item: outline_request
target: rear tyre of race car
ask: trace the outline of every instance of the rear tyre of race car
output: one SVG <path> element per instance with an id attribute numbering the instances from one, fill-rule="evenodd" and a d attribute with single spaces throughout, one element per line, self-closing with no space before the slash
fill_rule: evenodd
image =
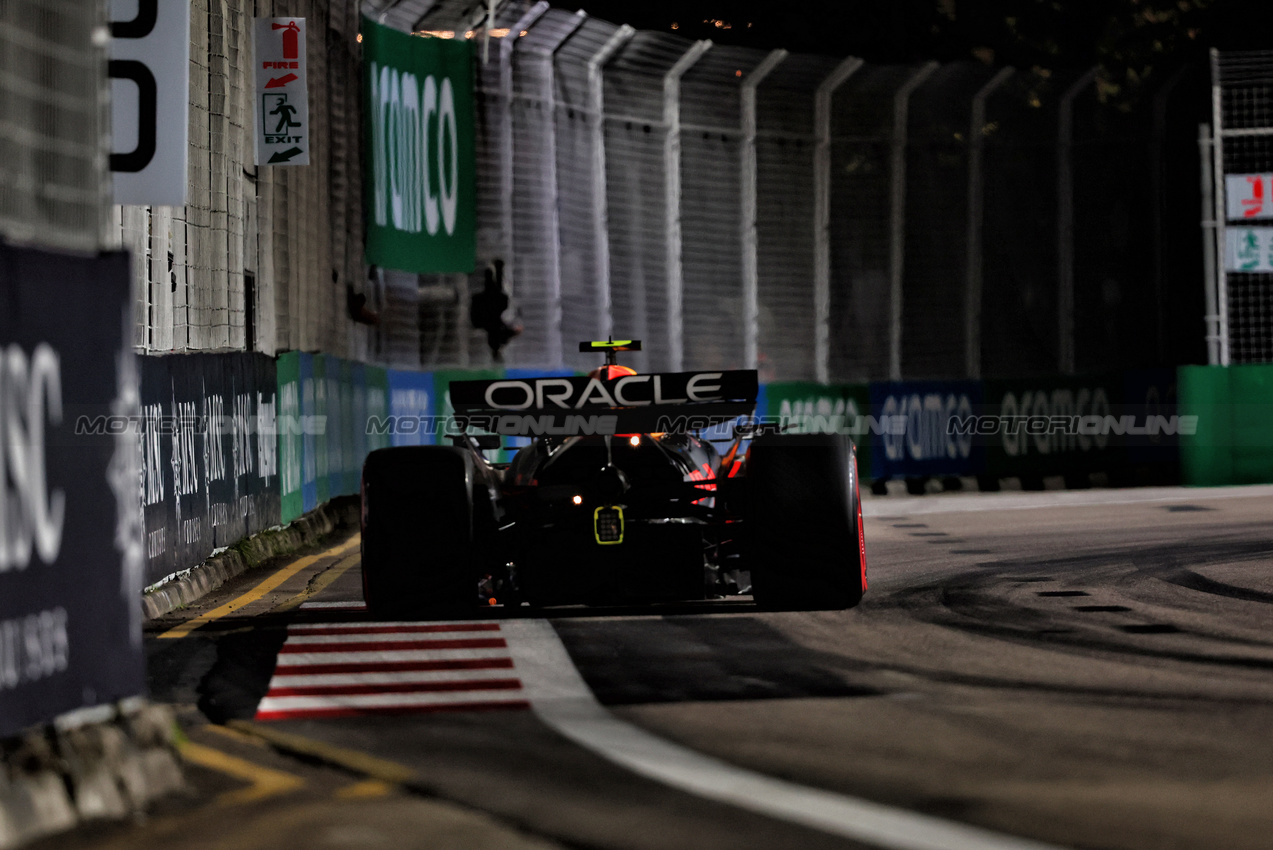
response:
<path id="1" fill-rule="evenodd" d="M 428 446 L 381 449 L 370 453 L 364 465 L 362 479 L 361 546 L 364 597 L 371 614 L 379 620 L 460 614 L 474 606 L 477 584 L 473 523 L 473 459 L 469 452 L 459 448 Z"/>
<path id="2" fill-rule="evenodd" d="M 748 498 L 744 524 L 745 560 L 751 574 L 754 599 L 760 607 L 773 610 L 826 610 L 851 608 L 859 602 L 866 589 L 865 552 L 862 539 L 859 486 L 854 445 L 846 435 L 765 435 L 754 439 L 747 459 L 746 475 Z"/>

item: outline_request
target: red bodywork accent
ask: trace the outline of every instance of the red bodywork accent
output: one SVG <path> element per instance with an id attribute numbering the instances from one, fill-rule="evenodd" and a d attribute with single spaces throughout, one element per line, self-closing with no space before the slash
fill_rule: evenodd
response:
<path id="1" fill-rule="evenodd" d="M 715 492 L 717 488 L 716 479 L 710 465 L 704 464 L 701 469 L 693 469 L 688 474 L 689 479 L 694 482 L 694 486 L 706 490 Z M 694 504 L 698 504 L 712 497 L 704 497 L 703 499 L 695 500 Z"/>
<path id="2" fill-rule="evenodd" d="M 622 377 L 636 375 L 636 371 L 629 367 L 618 365 L 610 365 L 599 367 L 589 372 L 588 377 L 605 381 L 617 380 Z"/>
<path id="3" fill-rule="evenodd" d="M 862 510 L 860 494 L 860 483 L 856 455 L 854 451 L 853 458 L 854 497 L 857 507 L 857 527 L 859 540 L 861 575 L 861 585 L 864 593 L 868 588 L 867 575 L 867 561 L 863 528 Z"/>

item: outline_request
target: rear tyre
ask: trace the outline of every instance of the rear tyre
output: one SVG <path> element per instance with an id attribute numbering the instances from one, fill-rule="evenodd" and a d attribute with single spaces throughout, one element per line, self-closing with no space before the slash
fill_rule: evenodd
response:
<path id="1" fill-rule="evenodd" d="M 476 599 L 477 585 L 473 521 L 473 457 L 460 447 L 393 447 L 372 452 L 364 463 L 362 481 L 361 547 L 364 596 L 372 617 L 383 619 L 456 615 L 472 608 Z"/>
<path id="2" fill-rule="evenodd" d="M 745 559 L 751 572 L 754 599 L 760 607 L 775 610 L 826 610 L 851 608 L 859 602 L 866 589 L 865 553 L 861 533 L 860 497 L 854 445 L 846 435 L 765 435 L 753 441 L 747 461 L 748 504 L 745 519 Z"/>

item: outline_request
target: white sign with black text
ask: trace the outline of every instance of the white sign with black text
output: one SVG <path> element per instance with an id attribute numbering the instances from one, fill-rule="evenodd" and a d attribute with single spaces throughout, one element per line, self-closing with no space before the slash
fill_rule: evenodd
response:
<path id="1" fill-rule="evenodd" d="M 256 18 L 254 35 L 255 91 L 254 105 L 255 121 L 255 161 L 257 165 L 308 165 L 310 144 L 306 68 L 306 35 L 304 18 Z"/>
<path id="2" fill-rule="evenodd" d="M 112 114 L 110 168 L 113 178 L 113 199 L 115 204 L 177 206 L 187 202 L 190 6 L 188 0 L 111 0 L 111 42 L 108 72 L 111 79 Z"/>

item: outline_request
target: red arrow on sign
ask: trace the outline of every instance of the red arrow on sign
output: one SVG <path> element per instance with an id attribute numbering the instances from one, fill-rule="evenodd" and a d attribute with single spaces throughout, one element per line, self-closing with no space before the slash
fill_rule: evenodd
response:
<path id="1" fill-rule="evenodd" d="M 288 74 L 279 78 L 271 78 L 266 85 L 265 88 L 281 87 L 300 78 L 296 74 Z"/>

